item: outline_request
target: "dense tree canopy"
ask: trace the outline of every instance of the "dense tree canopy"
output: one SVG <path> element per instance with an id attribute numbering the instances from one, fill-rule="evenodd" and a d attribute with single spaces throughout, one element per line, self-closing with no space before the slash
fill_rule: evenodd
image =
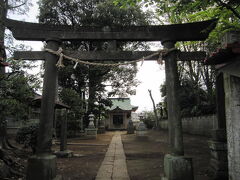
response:
<path id="1" fill-rule="evenodd" d="M 115 4 L 121 5 L 123 8 L 137 4 L 141 4 L 147 7 L 150 6 L 154 8 L 156 12 L 156 23 L 165 24 L 187 23 L 190 22 L 201 21 L 216 18 L 218 19 L 218 23 L 215 29 L 210 34 L 208 39 L 203 42 L 179 42 L 175 45 L 182 51 L 201 51 L 212 52 L 219 48 L 222 36 L 228 31 L 240 29 L 240 8 L 238 0 L 193 0 L 142 0 L 129 0 L 125 1 L 119 0 L 115 0 Z M 214 91 L 215 85 L 214 86 L 215 78 L 215 68 L 210 66 L 205 66 L 200 62 L 188 61 L 190 62 L 178 62 L 178 71 L 179 73 L 181 90 L 179 91 L 181 111 L 183 116 L 195 115 L 194 116 L 206 113 L 214 113 L 215 95 Z M 167 98 L 165 91 L 165 85 L 161 88 L 162 96 Z"/>
<path id="2" fill-rule="evenodd" d="M 121 0 L 114 0 L 115 4 L 122 5 L 123 9 L 125 7 L 132 6 L 136 4 L 142 4 L 146 6 L 151 5 L 156 11 L 156 16 L 159 23 L 178 23 L 200 21 L 215 18 L 219 19 L 218 24 L 214 31 L 210 34 L 210 38 L 212 42 L 218 43 L 220 38 L 225 32 L 230 30 L 239 29 L 240 25 L 239 21 L 240 17 L 240 8 L 238 0 L 142 0 L 129 0 L 125 1 Z"/>
<path id="3" fill-rule="evenodd" d="M 91 25 L 105 27 L 107 28 L 112 26 L 143 25 L 148 23 L 146 13 L 142 12 L 139 6 L 123 9 L 116 5 L 115 7 L 112 0 L 82 0 L 84 1 L 76 0 L 42 0 L 39 1 L 40 11 L 39 21 L 41 22 L 55 24 L 65 24 L 75 26 L 83 25 L 87 26 Z M 88 111 L 97 113 L 98 107 L 96 106 L 96 102 L 101 101 L 106 102 L 101 98 L 104 98 L 115 95 L 124 96 L 135 93 L 134 88 L 138 83 L 135 78 L 137 70 L 136 65 L 130 65 L 114 67 L 103 67 L 78 64 L 74 70 L 73 66 L 76 65 L 72 62 L 64 62 L 66 67 L 60 70 L 59 75 L 59 84 L 62 90 L 61 97 L 66 91 L 70 91 L 73 96 L 79 95 L 80 100 L 82 97 L 83 90 L 88 97 Z M 126 49 L 146 48 L 145 44 L 137 42 L 132 44 L 120 42 L 115 43 L 115 42 L 76 41 L 72 42 L 64 42 L 64 48 L 79 51 L 83 51 L 114 50 Z M 67 88 L 72 90 L 63 90 Z M 110 64 L 114 62 L 106 62 Z M 107 91 L 105 89 L 110 86 Z M 77 101 L 80 103 L 84 101 Z M 73 93 L 74 90 L 77 93 Z M 69 105 L 74 105 L 70 103 Z"/>
<path id="4" fill-rule="evenodd" d="M 27 48 L 23 45 L 19 45 L 15 46 L 13 42 L 13 38 L 5 32 L 5 20 L 9 12 L 13 13 L 22 14 L 26 12 L 31 4 L 31 2 L 27 0 L 1 0 L 0 3 L 0 65 L 1 63 L 0 70 L 0 150 L 2 155 L 1 158 L 6 162 L 11 159 L 6 160 L 3 153 L 2 148 L 8 148 L 12 147 L 7 138 L 7 118 L 12 118 L 15 120 L 24 120 L 28 119 L 29 108 L 30 104 L 30 100 L 33 96 L 35 90 L 39 88 L 39 82 L 35 76 L 30 75 L 26 73 L 26 68 L 30 68 L 33 67 L 31 63 L 25 62 L 17 62 L 10 58 L 12 56 L 12 52 L 17 49 L 22 50 Z M 6 71 L 6 67 L 1 65 L 6 65 L 6 60 L 9 64 L 7 74 Z"/>

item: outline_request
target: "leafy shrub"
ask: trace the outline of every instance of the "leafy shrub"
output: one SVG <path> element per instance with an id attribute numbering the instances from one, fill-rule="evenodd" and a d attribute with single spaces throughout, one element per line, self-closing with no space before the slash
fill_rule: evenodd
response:
<path id="1" fill-rule="evenodd" d="M 155 123 L 155 117 L 153 112 L 151 111 L 148 111 L 144 112 L 145 116 L 144 115 L 143 121 L 148 129 L 152 129 L 154 127 Z"/>
<path id="2" fill-rule="evenodd" d="M 22 144 L 23 144 L 25 148 L 31 147 L 29 148 L 31 148 L 33 153 L 37 152 L 36 151 L 37 141 L 37 135 L 39 127 L 39 124 L 35 124 L 33 125 L 32 125 L 20 128 L 18 131 L 15 139 L 17 143 Z"/>

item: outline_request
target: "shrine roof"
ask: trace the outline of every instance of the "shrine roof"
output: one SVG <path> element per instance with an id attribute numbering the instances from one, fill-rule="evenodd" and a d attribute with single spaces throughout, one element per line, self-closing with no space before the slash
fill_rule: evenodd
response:
<path id="1" fill-rule="evenodd" d="M 128 111 L 136 111 L 138 107 L 136 106 L 131 105 L 131 103 L 130 98 L 109 98 L 112 102 L 112 106 L 108 109 L 111 111 L 117 110 Z"/>
<path id="2" fill-rule="evenodd" d="M 236 42 L 236 43 L 227 44 L 225 48 L 220 48 L 215 52 L 210 55 L 211 56 L 205 59 L 205 64 L 208 65 L 225 65 L 231 62 L 236 60 L 236 58 L 240 56 L 240 42 Z"/>
<path id="3" fill-rule="evenodd" d="M 36 96 L 32 101 L 32 105 L 36 107 L 40 107 L 41 105 L 42 96 Z M 67 105 L 66 105 L 60 101 L 55 101 L 55 108 L 58 109 L 62 109 L 67 108 L 65 109 L 69 109 L 71 108 Z"/>

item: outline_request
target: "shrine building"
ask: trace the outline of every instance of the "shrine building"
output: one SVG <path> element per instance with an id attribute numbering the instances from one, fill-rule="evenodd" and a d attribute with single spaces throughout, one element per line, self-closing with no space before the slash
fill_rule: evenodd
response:
<path id="1" fill-rule="evenodd" d="M 120 130 L 127 129 L 127 126 L 130 119 L 131 121 L 131 113 L 137 110 L 139 108 L 136 106 L 131 105 L 130 98 L 110 98 L 111 102 L 112 100 L 112 105 L 108 110 L 108 116 L 105 121 L 105 126 L 107 129 L 114 130 Z"/>

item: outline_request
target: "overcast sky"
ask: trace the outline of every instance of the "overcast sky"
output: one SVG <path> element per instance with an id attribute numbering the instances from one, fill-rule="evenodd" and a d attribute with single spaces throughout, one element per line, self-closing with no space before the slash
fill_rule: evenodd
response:
<path id="1" fill-rule="evenodd" d="M 137 79 L 141 82 L 137 88 L 136 89 L 136 95 L 132 96 L 130 96 L 132 105 L 138 106 L 138 112 L 140 112 L 146 110 L 152 110 L 153 108 L 151 100 L 148 91 L 148 89 L 152 90 L 152 94 L 156 104 L 161 101 L 160 86 L 162 84 L 163 84 L 165 78 L 164 65 L 160 65 L 153 61 L 145 61 L 141 67 L 141 63 L 138 63 L 139 70 L 137 74 Z M 31 7 L 29 12 L 22 16 L 9 14 L 9 18 L 19 20 L 30 22 L 38 22 L 37 17 L 39 12 L 37 3 L 35 2 L 38 0 L 32 0 L 33 6 L 34 7 Z M 41 50 L 42 46 L 42 42 L 35 42 L 25 41 L 24 43 L 32 47 L 33 50 Z M 152 47 L 151 51 L 152 50 L 156 50 L 161 48 L 159 47 Z"/>

